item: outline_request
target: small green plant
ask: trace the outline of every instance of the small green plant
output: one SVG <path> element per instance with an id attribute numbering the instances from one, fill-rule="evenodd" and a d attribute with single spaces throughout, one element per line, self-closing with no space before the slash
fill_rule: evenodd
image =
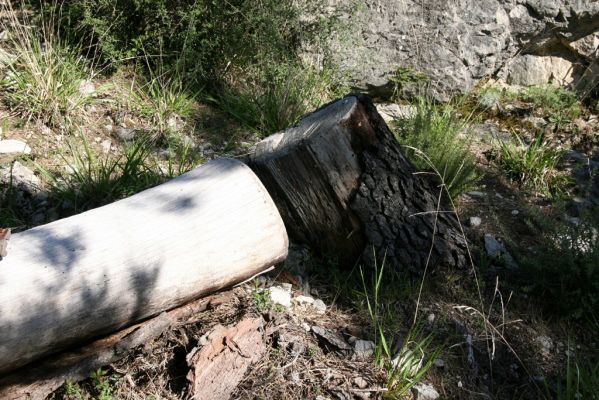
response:
<path id="1" fill-rule="evenodd" d="M 313 67 L 300 64 L 291 63 L 271 67 L 266 71 L 254 71 L 258 78 L 253 78 L 234 86 L 229 86 L 221 91 L 219 95 L 208 98 L 223 111 L 245 127 L 252 130 L 263 137 L 280 131 L 293 125 L 301 117 L 329 100 L 337 93 L 343 90 L 336 87 L 334 74 L 328 70 L 318 71 Z"/>
<path id="2" fill-rule="evenodd" d="M 252 301 L 255 308 L 260 312 L 266 312 L 272 307 L 272 303 L 270 297 L 269 291 L 265 289 L 257 289 L 259 288 L 253 290 L 252 295 Z"/>
<path id="3" fill-rule="evenodd" d="M 448 187 L 448 191 L 453 198 L 474 187 L 481 177 L 476 167 L 476 158 L 470 151 L 470 142 L 462 136 L 468 128 L 467 120 L 461 120 L 450 106 L 437 106 L 430 100 L 421 97 L 416 104 L 416 112 L 409 118 L 396 120 L 393 125 L 396 130 L 397 139 L 406 149 L 406 155 L 419 170 L 429 170 L 431 163 L 438 172 Z"/>
<path id="4" fill-rule="evenodd" d="M 364 291 L 363 295 L 372 324 L 375 345 L 374 352 L 375 363 L 387 371 L 387 384 L 389 391 L 386 398 L 403 398 L 415 385 L 421 381 L 433 364 L 439 352 L 438 348 L 432 351 L 432 335 L 424 336 L 421 329 L 417 326 L 413 326 L 407 334 L 399 351 L 395 353 L 393 340 L 388 334 L 397 330 L 397 324 L 384 299 L 388 296 L 389 289 L 385 283 L 385 262 L 384 257 L 380 267 L 375 261 L 373 275 L 370 279 L 365 276 L 364 271 L 360 267 L 360 275 Z M 393 299 L 397 298 L 398 292 L 392 294 Z"/>
<path id="5" fill-rule="evenodd" d="M 489 109 L 499 105 L 504 97 L 502 89 L 494 86 L 488 86 L 483 88 L 478 92 L 477 97 L 477 101 L 478 105 L 484 109 Z"/>
<path id="6" fill-rule="evenodd" d="M 9 2 L 1 7 L 9 17 L 9 26 L 3 27 L 10 31 L 9 51 L 14 57 L 7 67 L 8 72 L 0 84 L 4 92 L 3 99 L 9 107 L 27 119 L 39 118 L 45 123 L 58 124 L 78 113 L 81 106 L 91 101 L 91 95 L 83 86 L 91 79 L 92 73 L 86 60 L 79 54 L 80 48 L 70 46 L 60 38 L 51 21 L 44 22 L 39 30 L 18 20 Z"/>
<path id="7" fill-rule="evenodd" d="M 73 398 L 79 400 L 86 400 L 86 396 L 84 396 L 84 395 L 81 388 L 78 383 L 74 383 L 70 380 L 66 380 L 68 381 L 65 384 L 65 393 L 69 398 Z"/>
<path id="8" fill-rule="evenodd" d="M 544 85 L 540 86 L 533 86 L 525 89 L 517 95 L 523 101 L 533 103 L 535 107 L 540 108 L 547 114 L 555 116 L 559 115 L 562 120 L 572 120 L 579 116 L 581 112 L 581 107 L 580 102 L 577 97 L 576 93 L 563 88 L 559 88 L 552 85 Z"/>
<path id="9" fill-rule="evenodd" d="M 566 368 L 560 379 L 552 386 L 545 380 L 545 390 L 547 398 L 559 400 L 575 400 L 584 399 L 595 400 L 599 399 L 599 361 L 594 362 L 589 358 L 579 357 L 575 356 L 571 350 L 567 350 L 567 355 Z"/>
<path id="10" fill-rule="evenodd" d="M 164 67 L 160 67 L 154 72 L 148 63 L 148 72 L 149 78 L 140 78 L 133 81 L 129 90 L 123 93 L 124 99 L 130 109 L 148 119 L 152 124 L 150 131 L 153 140 L 157 140 L 171 134 L 177 134 L 182 127 L 184 121 L 192 117 L 196 107 L 195 100 L 196 96 L 189 87 L 184 84 L 177 73 L 168 74 L 163 71 Z"/>
<path id="11" fill-rule="evenodd" d="M 599 231 L 592 217 L 584 217 L 574 223 L 566 221 L 562 222 L 550 216 L 534 215 L 528 223 L 532 232 L 543 232 L 534 248 L 519 256 L 520 278 L 523 290 L 540 300 L 544 308 L 551 314 L 565 316 L 582 321 L 595 315 L 599 307 Z"/>
<path id="12" fill-rule="evenodd" d="M 95 394 L 96 400 L 116 400 L 114 393 L 114 389 L 111 380 L 115 380 L 112 377 L 108 376 L 107 371 L 103 371 L 101 368 L 91 374 L 90 376 Z"/>
<path id="13" fill-rule="evenodd" d="M 566 193 L 570 180 L 566 175 L 558 172 L 557 168 L 565 151 L 560 149 L 553 148 L 544 138 L 543 134 L 537 134 L 530 144 L 526 145 L 518 135 L 514 134 L 515 139 L 511 141 L 502 141 L 499 145 L 498 163 L 510 179 L 518 183 L 524 188 L 537 194 L 558 196 Z"/>
<path id="14" fill-rule="evenodd" d="M 430 80 L 428 76 L 421 72 L 417 71 L 410 67 L 398 67 L 391 77 L 389 79 L 393 85 L 393 94 L 392 98 L 400 98 L 404 87 L 411 84 L 422 85 Z"/>

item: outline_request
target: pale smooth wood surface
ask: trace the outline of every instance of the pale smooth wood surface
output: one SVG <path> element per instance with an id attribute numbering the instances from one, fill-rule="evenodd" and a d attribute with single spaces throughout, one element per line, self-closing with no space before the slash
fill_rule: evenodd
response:
<path id="1" fill-rule="evenodd" d="M 288 240 L 284 225 L 272 200 L 259 180 L 249 168 L 236 160 L 218 159 L 164 184 L 115 203 L 75 216 L 13 235 L 8 245 L 8 255 L 0 263 L 0 374 L 16 368 L 44 355 L 114 331 L 250 277 L 285 259 L 287 254 Z"/>

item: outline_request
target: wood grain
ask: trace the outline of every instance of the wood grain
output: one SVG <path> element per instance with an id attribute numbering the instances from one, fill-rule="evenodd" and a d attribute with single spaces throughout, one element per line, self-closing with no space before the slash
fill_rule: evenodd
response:
<path id="1" fill-rule="evenodd" d="M 8 255 L 0 264 L 0 375 L 42 356 L 117 330 L 248 278 L 285 259 L 287 254 L 288 240 L 284 225 L 272 200 L 260 181 L 247 166 L 233 159 L 218 159 L 164 184 L 115 203 L 21 233 L 13 234 L 8 244 Z"/>

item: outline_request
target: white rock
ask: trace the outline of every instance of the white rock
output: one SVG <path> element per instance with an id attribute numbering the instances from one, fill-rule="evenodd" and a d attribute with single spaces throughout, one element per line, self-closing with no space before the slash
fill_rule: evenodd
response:
<path id="1" fill-rule="evenodd" d="M 291 307 L 291 294 L 289 290 L 280 286 L 272 286 L 269 290 L 270 298 L 272 303 L 281 305 L 287 308 Z"/>
<path id="2" fill-rule="evenodd" d="M 2 175 L 0 180 L 6 183 L 11 182 L 13 186 L 22 188 L 24 190 L 33 194 L 38 192 L 40 188 L 40 179 L 35 175 L 33 171 L 28 168 L 17 161 L 15 161 L 12 166 L 3 170 L 1 175 Z"/>
<path id="3" fill-rule="evenodd" d="M 413 116 L 416 112 L 416 107 L 412 105 L 402 105 L 394 103 L 390 103 L 388 104 L 377 104 L 376 107 L 383 120 L 388 123 L 396 119 L 407 119 Z"/>
<path id="4" fill-rule="evenodd" d="M 373 341 L 363 340 L 360 339 L 355 341 L 354 346 L 353 344 L 354 353 L 358 359 L 365 359 L 369 357 L 374 353 L 375 345 Z"/>
<path id="5" fill-rule="evenodd" d="M 485 196 L 485 193 L 478 191 L 471 191 L 466 193 L 469 196 L 475 198 L 481 198 Z"/>
<path id="6" fill-rule="evenodd" d="M 432 385 L 428 384 L 416 384 L 413 389 L 415 400 L 434 400 L 439 399 L 440 395 Z"/>
<path id="7" fill-rule="evenodd" d="M 0 140 L 0 156 L 5 155 L 14 155 L 14 156 L 22 154 L 31 154 L 31 149 L 26 143 L 19 140 L 9 139 L 5 140 Z"/>
<path id="8" fill-rule="evenodd" d="M 473 227 L 480 226 L 482 222 L 482 219 L 479 217 L 474 216 L 469 218 L 469 226 Z"/>
<path id="9" fill-rule="evenodd" d="M 111 140 L 109 139 L 105 139 L 107 140 L 102 141 L 101 146 L 104 153 L 108 153 L 111 149 Z"/>
<path id="10" fill-rule="evenodd" d="M 314 301 L 314 297 L 301 295 L 296 297 L 293 300 L 299 304 L 313 304 L 315 300 Z"/>
<path id="11" fill-rule="evenodd" d="M 519 210 L 515 209 L 511 211 L 511 214 L 515 216 L 518 215 L 519 215 L 520 211 L 519 213 Z"/>
<path id="12" fill-rule="evenodd" d="M 564 58 L 552 56 L 539 56 L 528 54 L 518 56 L 510 63 L 508 75 L 506 80 L 508 84 L 526 86 L 554 83 L 560 86 L 566 85 L 572 83 L 574 79 L 573 74 L 574 68 L 572 62 Z"/>
<path id="13" fill-rule="evenodd" d="M 322 300 L 318 299 L 314 301 L 314 302 L 312 305 L 315 309 L 317 313 L 322 314 L 324 314 L 325 313 L 327 308 L 325 303 Z"/>
<path id="14" fill-rule="evenodd" d="M 445 363 L 443 359 L 437 358 L 434 362 L 435 367 L 439 368 L 443 368 L 445 367 Z"/>
<path id="15" fill-rule="evenodd" d="M 79 88 L 79 92 L 81 95 L 86 97 L 94 95 L 96 91 L 95 86 L 93 82 L 89 80 L 82 80 L 80 83 Z"/>

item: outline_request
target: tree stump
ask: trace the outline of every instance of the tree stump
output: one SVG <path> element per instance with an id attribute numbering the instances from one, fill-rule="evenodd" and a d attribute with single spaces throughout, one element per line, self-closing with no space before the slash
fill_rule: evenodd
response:
<path id="1" fill-rule="evenodd" d="M 431 180 L 416 172 L 412 164 L 405 158 L 397 141 L 369 98 L 359 95 L 352 95 L 325 106 L 301 120 L 299 124 L 260 142 L 248 161 L 273 198 L 285 222 L 290 237 L 295 241 L 307 244 L 319 253 L 336 255 L 342 265 L 351 266 L 358 262 L 373 263 L 375 253 L 379 263 L 386 254 L 386 263 L 418 273 L 422 272 L 428 262 L 431 268 L 441 264 L 459 268 L 465 265 L 466 244 L 454 214 L 445 212 L 437 213 L 440 189 Z"/>

